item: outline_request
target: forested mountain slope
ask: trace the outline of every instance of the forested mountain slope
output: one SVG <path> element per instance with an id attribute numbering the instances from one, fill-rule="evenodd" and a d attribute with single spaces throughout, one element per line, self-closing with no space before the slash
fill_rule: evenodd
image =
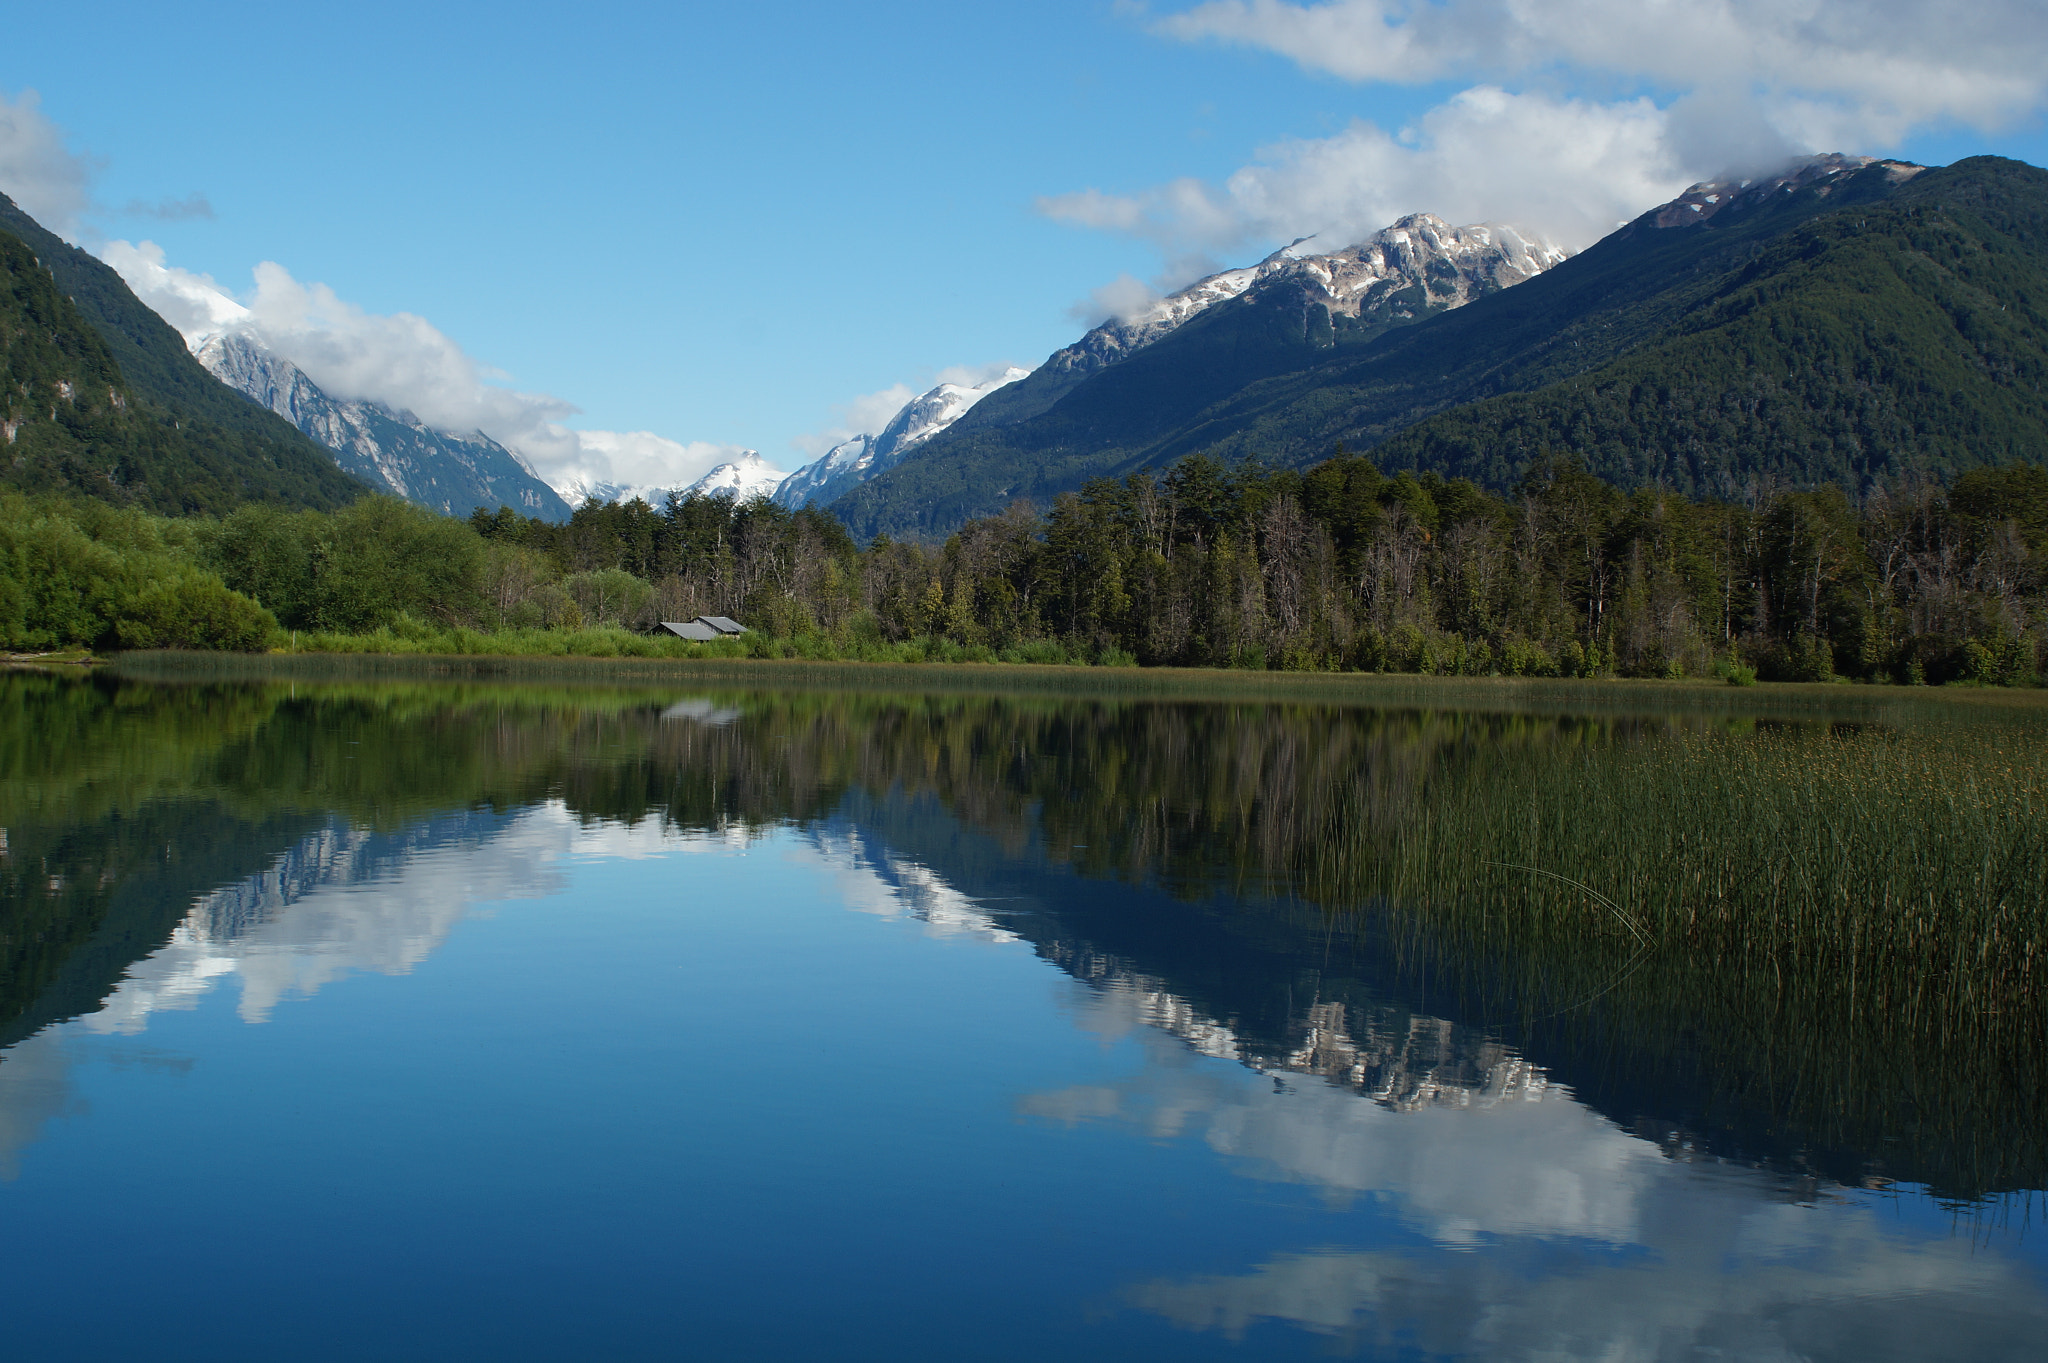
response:
<path id="1" fill-rule="evenodd" d="M 1326 456 L 1340 442 L 1389 466 L 1431 468 L 1505 486 L 1547 444 L 1617 481 L 1717 494 L 1758 473 L 1809 485 L 1913 467 L 1956 469 L 2048 452 L 2048 408 L 2036 387 L 2048 346 L 2048 171 L 1996 158 L 1976 158 L 1939 170 L 1823 157 L 1759 185 L 1702 186 L 1528 281 L 1403 327 L 1349 333 L 1312 309 L 1247 298 L 1217 306 L 1133 357 L 1093 374 L 1045 411 L 997 427 L 993 408 L 834 505 L 857 534 L 935 534 L 1022 496 L 1042 501 L 1095 477 L 1169 463 L 1196 450 L 1296 467 Z"/>
<path id="2" fill-rule="evenodd" d="M 0 230 L 0 482 L 25 491 L 67 490 L 164 513 L 219 512 L 249 501 L 328 508 L 343 504 L 364 490 L 317 448 L 273 440 L 246 429 L 231 429 L 179 407 L 164 408 L 141 398 L 127 380 L 110 346 L 21 239 Z M 233 405 L 248 405 L 200 371 Z"/>
<path id="3" fill-rule="evenodd" d="M 250 446 L 251 453 L 287 465 L 303 462 L 324 486 L 326 499 L 347 499 L 358 491 L 352 478 L 337 474 L 332 456 L 282 416 L 251 404 L 212 376 L 184 345 L 178 330 L 138 299 L 114 268 L 42 226 L 0 193 L 0 229 L 23 239 L 105 344 L 136 397 L 170 411 L 259 439 L 261 446 Z"/>
<path id="4" fill-rule="evenodd" d="M 1501 486 L 1546 447 L 1575 454 L 1603 478 L 1629 485 L 1661 483 L 1690 493 L 1729 496 L 1752 478 L 1854 487 L 1913 468 L 1944 477 L 1975 467 L 2048 457 L 2048 171 L 1982 158 L 1919 176 L 1881 203 L 1845 208 L 1815 218 L 1773 241 L 1750 263 L 1696 292 L 1656 338 L 1612 360 L 1529 391 L 1462 405 L 1387 441 L 1374 452 L 1382 466 L 1428 468 Z"/>

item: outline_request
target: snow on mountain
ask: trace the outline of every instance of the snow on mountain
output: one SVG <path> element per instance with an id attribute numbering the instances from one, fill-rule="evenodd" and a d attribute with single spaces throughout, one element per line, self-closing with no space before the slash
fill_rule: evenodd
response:
<path id="1" fill-rule="evenodd" d="M 478 431 L 462 434 L 429 427 L 411 412 L 364 400 L 338 400 L 319 388 L 293 363 L 242 332 L 232 331 L 195 338 L 194 353 L 202 365 L 228 386 L 282 416 L 332 452 L 339 467 L 373 486 L 441 514 L 465 516 L 478 507 L 493 510 L 503 506 L 549 521 L 567 520 L 570 508 L 518 454 Z"/>
<path id="2" fill-rule="evenodd" d="M 602 504 L 628 502 L 637 499 L 658 510 L 663 506 L 670 492 L 680 490 L 658 485 L 635 485 L 603 480 L 571 477 L 556 482 L 551 486 L 571 508 L 581 507 L 587 499 L 594 499 Z"/>
<path id="3" fill-rule="evenodd" d="M 778 503 L 795 509 L 809 504 L 826 505 L 856 485 L 894 466 L 913 450 L 953 424 L 985 396 L 1028 375 L 1030 371 L 1012 366 L 1001 374 L 975 387 L 944 382 L 906 403 L 878 433 L 857 435 L 829 449 L 823 456 L 788 476 L 773 495 Z"/>
<path id="4" fill-rule="evenodd" d="M 1875 164 L 1876 158 L 1827 153 L 1799 159 L 1776 174 L 1757 179 L 1701 182 L 1692 186 L 1676 199 L 1651 211 L 1638 220 L 1659 228 L 1671 228 L 1703 222 L 1736 205 L 1747 206 L 1775 194 L 1797 190 Z M 1902 183 L 1925 168 L 1911 163 L 1889 160 L 1884 162 L 1891 184 Z"/>
<path id="5" fill-rule="evenodd" d="M 720 464 L 683 490 L 683 495 L 729 496 L 737 502 L 772 494 L 790 475 L 767 464 L 757 451 L 744 451 L 738 460 Z"/>
<path id="6" fill-rule="evenodd" d="M 776 503 L 795 509 L 817 500 L 822 504 L 831 499 L 820 494 L 831 487 L 843 490 L 861 481 L 872 464 L 869 451 L 876 438 L 873 434 L 860 434 L 834 445 L 821 458 L 799 468 L 779 485 L 773 495 Z"/>
<path id="7" fill-rule="evenodd" d="M 1323 255 L 1304 248 L 1314 238 L 1302 238 L 1253 265 L 1208 276 L 1127 316 L 1110 319 L 1047 360 L 1047 371 L 1084 374 L 1117 362 L 1220 303 L 1281 288 L 1299 290 L 1337 316 L 1384 316 L 1393 321 L 1412 320 L 1418 308 L 1434 311 L 1459 306 L 1476 296 L 1518 283 L 1564 261 L 1570 253 L 1540 237 L 1533 238 L 1508 225 L 1492 223 L 1455 227 L 1435 215 L 1424 213 L 1406 216 L 1363 242 Z"/>

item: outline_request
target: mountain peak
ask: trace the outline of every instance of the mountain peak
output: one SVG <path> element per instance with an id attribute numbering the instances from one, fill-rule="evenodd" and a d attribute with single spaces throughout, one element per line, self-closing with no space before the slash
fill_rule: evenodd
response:
<path id="1" fill-rule="evenodd" d="M 878 433 L 857 435 L 832 447 L 824 455 L 790 475 L 774 493 L 775 501 L 789 507 L 829 503 L 852 487 L 897 464 L 913 450 L 954 424 L 984 397 L 1027 376 L 1031 372 L 1012 365 L 999 374 L 974 386 L 944 382 L 907 402 Z"/>
<path id="2" fill-rule="evenodd" d="M 1826 193 L 1826 182 L 1873 165 L 1884 165 L 1888 181 L 1895 186 L 1921 173 L 1926 168 L 1913 163 L 1837 153 L 1823 153 L 1797 159 L 1772 174 L 1756 178 L 1711 180 L 1694 184 L 1675 199 L 1648 212 L 1636 221 L 1660 228 L 1681 227 L 1707 221 L 1732 207 L 1756 205 L 1774 195 L 1820 185 Z"/>
<path id="3" fill-rule="evenodd" d="M 719 464 L 682 491 L 684 496 L 731 497 L 736 503 L 772 494 L 790 475 L 769 465 L 756 450 L 745 450 L 736 460 Z"/>
<path id="4" fill-rule="evenodd" d="M 1295 287 L 1336 315 L 1355 317 L 1384 310 L 1392 321 L 1412 320 L 1417 306 L 1432 310 L 1459 305 L 1476 295 L 1518 283 L 1565 260 L 1569 251 L 1505 224 L 1485 223 L 1457 227 L 1427 212 L 1407 215 L 1363 241 L 1325 254 L 1309 248 L 1315 237 L 1301 237 L 1252 266 L 1212 274 L 1128 314 L 1106 321 L 1046 362 L 1051 372 L 1087 373 L 1117 361 L 1167 335 L 1197 315 L 1221 303 L 1277 287 Z M 1410 299 L 1405 291 L 1420 287 L 1421 293 Z"/>

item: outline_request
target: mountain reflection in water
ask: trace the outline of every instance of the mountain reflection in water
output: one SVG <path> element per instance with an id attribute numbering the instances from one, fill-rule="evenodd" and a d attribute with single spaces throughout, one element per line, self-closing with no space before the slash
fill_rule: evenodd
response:
<path id="1" fill-rule="evenodd" d="M 1127 1132 L 1150 1142 L 1205 1147 L 1235 1179 L 1310 1189 L 1331 1214 L 1377 1207 L 1395 1229 L 1364 1237 L 1341 1216 L 1290 1249 L 1239 1256 L 1235 1271 L 1153 1274 L 1139 1261 L 1111 1265 L 1095 1310 L 1174 1326 L 1149 1349 L 1274 1342 L 1273 1328 L 1371 1356 L 1868 1358 L 2029 1357 L 2048 1321 L 2039 1257 L 2022 1232 L 2043 1149 L 2036 1054 L 2019 1048 L 1938 1060 L 1950 1021 L 1927 1016 L 1925 1051 L 1891 1049 L 1882 1068 L 1847 1034 L 1803 1038 L 1793 1053 L 1739 1011 L 1761 995 L 1699 963 L 1650 962 L 1644 994 L 1602 961 L 1533 1000 L 1524 976 L 1552 942 L 1473 944 L 1388 900 L 1365 875 L 1336 903 L 1326 848 L 1339 826 L 1398 843 L 1418 808 L 1514 771 L 1514 753 L 1598 755 L 1745 724 L 1725 717 L 1602 718 L 817 695 L 742 696 L 474 687 L 142 686 L 4 677 L 5 938 L 0 1061 L 0 1172 L 16 1179 L 83 1101 L 71 1074 L 84 1037 L 143 1038 L 155 1017 L 233 986 L 239 1019 L 257 1025 L 355 973 L 408 974 L 488 906 L 559 896 L 588 866 L 761 851 L 822 876 L 843 909 L 912 923 L 941 946 L 969 941 L 1057 966 L 1071 1026 L 1137 1058 L 1120 1073 L 1015 1090 L 1011 1109 L 1029 1130 Z M 1828 1047 L 1848 1073 L 1783 1076 L 1775 1062 Z M 1919 1108 L 1999 1070 L 1972 1105 L 1932 1122 Z M 1951 1234 L 1947 1214 L 1900 1182 L 1979 1202 Z M 135 1064 L 190 1065 L 142 1048 Z"/>

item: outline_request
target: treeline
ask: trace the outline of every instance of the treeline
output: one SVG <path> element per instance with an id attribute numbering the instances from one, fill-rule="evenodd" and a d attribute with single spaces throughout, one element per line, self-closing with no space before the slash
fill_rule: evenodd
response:
<path id="1" fill-rule="evenodd" d="M 1168 471 L 1093 482 L 1040 514 L 1025 506 L 969 523 L 939 547 L 878 540 L 861 552 L 827 515 L 708 499 L 586 507 L 560 527 L 502 512 L 473 519 L 483 538 L 530 554 L 528 605 L 499 578 L 498 611 L 545 610 L 548 569 L 566 584 L 616 572 L 628 624 L 716 611 L 782 636 L 929 643 L 973 657 L 1015 657 L 1049 645 L 1086 660 L 1164 665 L 1522 675 L 1694 676 L 1748 669 L 1781 680 L 2029 681 L 2042 673 L 2044 590 L 2048 590 L 2048 470 L 2026 465 L 1969 472 L 1947 490 L 1923 481 L 1874 490 L 1858 504 L 1838 490 L 1756 491 L 1739 503 L 1696 501 L 1655 489 L 1623 493 L 1566 458 L 1546 457 L 1506 496 L 1431 475 L 1384 476 L 1368 459 L 1340 455 L 1303 473 L 1189 458 Z"/>
<path id="2" fill-rule="evenodd" d="M 1920 481 L 1878 488 L 1856 502 L 1838 490 L 1754 491 L 1739 502 L 1698 501 L 1648 488 L 1625 494 L 1569 459 L 1546 456 L 1506 495 L 1426 474 L 1393 476 L 1344 453 L 1303 473 L 1192 457 L 1168 470 L 1094 482 L 1040 513 L 1025 505 L 968 524 L 939 546 L 877 540 L 862 550 L 828 512 L 717 498 L 672 496 L 665 505 L 588 503 L 560 526 L 501 510 L 456 522 L 386 498 L 368 498 L 332 513 L 245 506 L 220 519 L 171 520 L 81 502 L 10 500 L 0 533 L 0 630 L 11 647 L 263 647 L 296 630 L 300 646 L 529 651 L 687 652 L 682 642 L 645 636 L 662 621 L 725 613 L 754 628 L 743 648 L 765 654 L 1556 676 L 1704 676 L 2029 684 L 2042 676 L 2048 584 L 2048 471 L 2027 464 L 1969 472 L 1946 489 Z"/>

